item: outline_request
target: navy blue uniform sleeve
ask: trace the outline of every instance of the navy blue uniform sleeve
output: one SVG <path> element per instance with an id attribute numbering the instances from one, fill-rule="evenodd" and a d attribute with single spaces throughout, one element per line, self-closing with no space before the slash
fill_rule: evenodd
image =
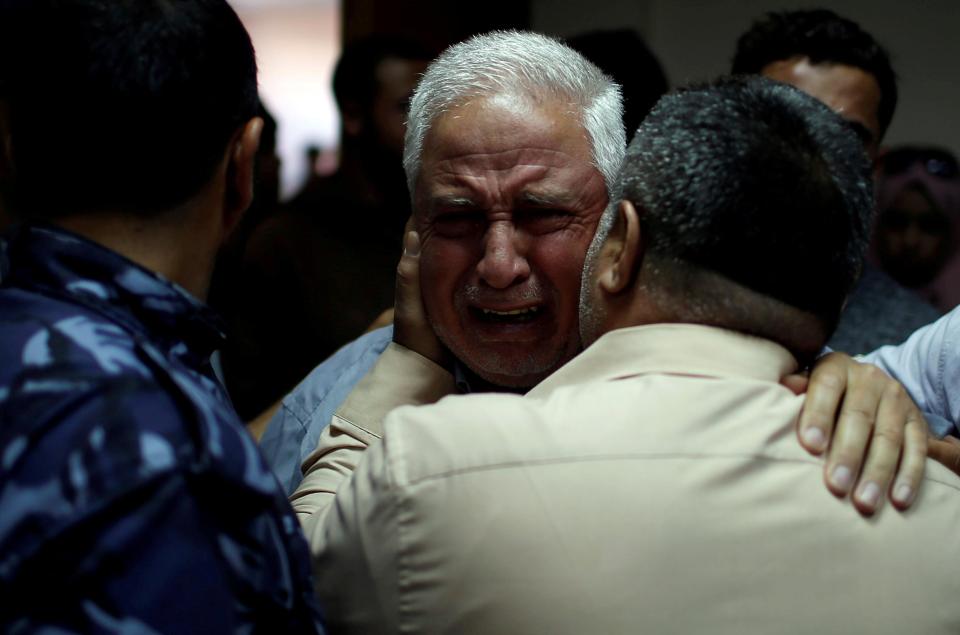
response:
<path id="1" fill-rule="evenodd" d="M 82 633 L 149 633 L 318 632 L 306 570 L 309 566 L 306 547 L 291 550 L 304 541 L 282 494 L 249 489 L 218 465 L 184 423 L 182 407 L 162 388 L 126 377 L 117 378 L 123 386 L 99 386 L 80 392 L 63 385 L 39 386 L 37 394 L 22 394 L 16 405 L 21 415 L 32 414 L 32 423 L 6 439 L 0 488 L 0 594 L 0 632 L 33 632 L 44 627 Z M 231 450 L 244 431 L 220 427 L 218 443 L 238 466 L 251 459 Z"/>

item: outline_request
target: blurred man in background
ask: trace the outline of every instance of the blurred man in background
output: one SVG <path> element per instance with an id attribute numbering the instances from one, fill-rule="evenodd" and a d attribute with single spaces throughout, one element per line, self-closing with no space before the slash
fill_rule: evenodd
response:
<path id="1" fill-rule="evenodd" d="M 892 120 L 898 99 L 896 78 L 887 53 L 874 38 L 857 24 L 830 11 L 820 9 L 769 13 L 755 23 L 738 40 L 731 71 L 735 74 L 758 74 L 790 84 L 819 99 L 841 115 L 862 140 L 866 152 L 873 161 L 877 158 L 882 140 Z M 885 344 L 899 343 L 920 327 L 937 319 L 939 312 L 912 294 L 873 266 L 866 265 L 861 279 L 849 300 L 843 316 L 829 344 L 833 348 L 853 353 L 867 352 Z"/>
<path id="2" fill-rule="evenodd" d="M 236 337 L 224 354 L 225 380 L 239 412 L 245 419 L 253 418 L 295 386 L 314 366 L 361 333 L 380 313 L 392 305 L 395 267 L 400 250 L 403 228 L 410 213 L 410 202 L 402 167 L 404 124 L 409 98 L 430 56 L 414 44 L 401 40 L 372 37 L 346 46 L 334 72 L 333 87 L 341 117 L 340 165 L 332 175 L 316 180 L 293 200 L 284 211 L 261 224 L 248 243 L 242 269 L 244 295 L 232 320 Z"/>

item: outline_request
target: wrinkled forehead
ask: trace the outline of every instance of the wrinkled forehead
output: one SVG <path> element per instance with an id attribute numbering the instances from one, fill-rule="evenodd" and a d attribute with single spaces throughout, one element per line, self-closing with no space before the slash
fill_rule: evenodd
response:
<path id="1" fill-rule="evenodd" d="M 555 166 L 578 164 L 594 165 L 593 149 L 589 135 L 582 122 L 582 111 L 579 106 L 558 99 L 536 100 L 524 95 L 495 94 L 468 98 L 435 117 L 424 139 L 421 157 L 421 167 L 415 187 L 418 191 L 433 178 L 440 167 L 452 161 L 479 169 L 507 169 L 535 156 Z"/>

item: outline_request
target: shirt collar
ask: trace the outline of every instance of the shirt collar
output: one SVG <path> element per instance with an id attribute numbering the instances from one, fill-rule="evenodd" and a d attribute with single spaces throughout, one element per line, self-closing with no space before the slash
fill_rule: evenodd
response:
<path id="1" fill-rule="evenodd" d="M 205 361 L 224 341 L 223 323 L 213 311 L 176 284 L 104 247 L 63 229 L 47 225 L 23 225 L 12 230 L 0 246 L 0 285 L 35 291 L 82 305 L 118 323 L 175 353 L 190 352 Z"/>
<path id="2" fill-rule="evenodd" d="M 527 393 L 530 397 L 541 398 L 564 386 L 595 381 L 608 381 L 650 373 L 660 373 L 720 377 L 736 377 L 774 382 L 797 369 L 798 364 L 788 350 L 771 341 L 719 328 L 692 324 L 655 324 L 619 329 L 606 333 L 583 352 Z"/>

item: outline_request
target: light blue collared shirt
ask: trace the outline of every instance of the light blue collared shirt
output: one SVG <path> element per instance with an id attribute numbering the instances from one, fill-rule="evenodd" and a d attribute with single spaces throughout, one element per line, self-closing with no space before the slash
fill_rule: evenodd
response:
<path id="1" fill-rule="evenodd" d="M 356 384 L 367 374 L 392 340 L 393 325 L 371 331 L 343 347 L 319 365 L 290 393 L 283 400 L 280 408 L 269 423 L 260 443 L 262 452 L 287 494 L 291 494 L 302 480 L 301 465 L 304 459 L 316 449 L 320 435 L 336 411 Z"/>
<path id="2" fill-rule="evenodd" d="M 932 433 L 940 437 L 949 434 L 960 436 L 957 425 L 960 420 L 960 318 L 960 306 L 931 324 L 916 331 L 902 344 L 894 346 L 885 346 L 858 359 L 874 364 L 902 383 L 904 387 L 926 416 Z"/>

